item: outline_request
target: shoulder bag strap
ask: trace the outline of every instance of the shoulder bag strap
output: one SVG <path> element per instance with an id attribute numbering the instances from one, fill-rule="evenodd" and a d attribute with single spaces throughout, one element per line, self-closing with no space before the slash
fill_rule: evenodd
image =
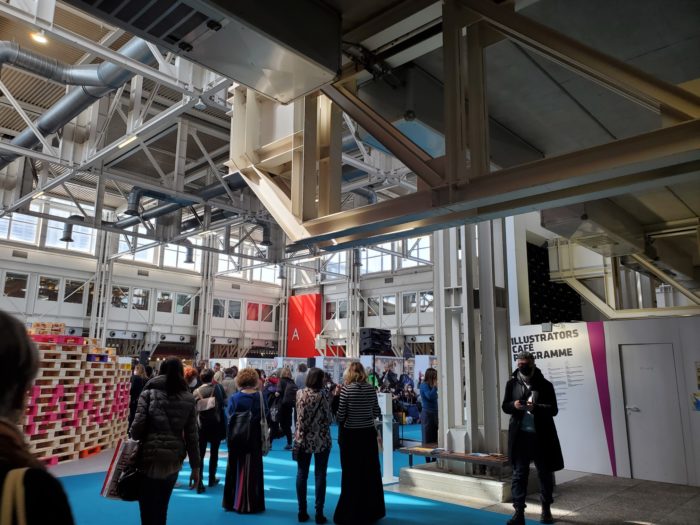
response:
<path id="1" fill-rule="evenodd" d="M 13 510 L 15 510 L 18 525 L 27 525 L 26 514 L 26 502 L 24 490 L 24 475 L 28 468 L 20 468 L 9 471 L 7 475 L 4 483 L 1 502 L 2 506 L 0 517 L 0 525 L 12 525 L 13 515 Z"/>
<path id="2" fill-rule="evenodd" d="M 264 410 L 264 401 L 262 392 L 259 391 L 260 410 L 261 416 L 261 424 L 265 417 Z"/>

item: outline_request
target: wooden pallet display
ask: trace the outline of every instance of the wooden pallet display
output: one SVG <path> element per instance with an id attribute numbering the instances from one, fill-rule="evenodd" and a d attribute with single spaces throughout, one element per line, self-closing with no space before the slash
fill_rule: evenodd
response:
<path id="1" fill-rule="evenodd" d="M 38 376 L 31 388 L 23 427 L 30 449 L 37 457 L 50 464 L 76 459 L 96 452 L 105 447 L 114 446 L 117 439 L 126 433 L 129 398 L 130 363 L 118 363 L 113 350 L 100 349 L 97 341 L 75 336 L 60 335 L 61 323 L 37 323 L 32 336 L 39 351 L 40 365 Z M 100 361 L 88 361 L 89 355 L 100 355 Z"/>

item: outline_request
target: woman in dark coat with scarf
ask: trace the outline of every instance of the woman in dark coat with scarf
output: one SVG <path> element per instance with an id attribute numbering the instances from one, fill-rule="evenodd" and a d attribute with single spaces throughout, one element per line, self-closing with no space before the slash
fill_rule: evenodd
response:
<path id="1" fill-rule="evenodd" d="M 508 455 L 513 466 L 512 489 L 513 505 L 516 512 L 508 523 L 512 525 L 525 525 L 524 513 L 530 462 L 534 461 L 537 469 L 541 492 L 542 514 L 541 523 L 553 523 L 550 507 L 553 500 L 552 496 L 554 472 L 564 469 L 563 458 L 554 420 L 558 412 L 557 400 L 553 386 L 535 365 L 533 356 L 528 352 L 521 352 L 517 357 L 518 367 L 506 385 L 502 408 L 504 412 L 511 415 L 509 426 Z"/>

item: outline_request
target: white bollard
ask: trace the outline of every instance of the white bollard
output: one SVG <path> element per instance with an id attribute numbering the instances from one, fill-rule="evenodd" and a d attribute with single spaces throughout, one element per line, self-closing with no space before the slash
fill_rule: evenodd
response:
<path id="1" fill-rule="evenodd" d="M 392 400 L 391 394 L 379 393 L 378 400 L 382 416 L 383 456 L 383 465 L 382 480 L 383 484 L 387 484 L 396 483 L 399 479 L 393 475 L 393 423 Z"/>

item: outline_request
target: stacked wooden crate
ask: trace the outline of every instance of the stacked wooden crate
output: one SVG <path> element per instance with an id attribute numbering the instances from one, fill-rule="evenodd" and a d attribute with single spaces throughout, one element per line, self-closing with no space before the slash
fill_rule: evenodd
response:
<path id="1" fill-rule="evenodd" d="M 85 456 L 114 445 L 119 438 L 125 435 L 127 423 L 131 366 L 128 359 L 119 362 L 112 349 L 99 348 L 96 340 L 57 334 L 61 324 L 55 327 L 48 323 L 41 323 L 42 326 L 32 327 L 31 332 L 40 355 L 39 373 L 30 391 L 24 424 L 24 431 L 32 452 L 49 464 L 75 459 Z"/>

